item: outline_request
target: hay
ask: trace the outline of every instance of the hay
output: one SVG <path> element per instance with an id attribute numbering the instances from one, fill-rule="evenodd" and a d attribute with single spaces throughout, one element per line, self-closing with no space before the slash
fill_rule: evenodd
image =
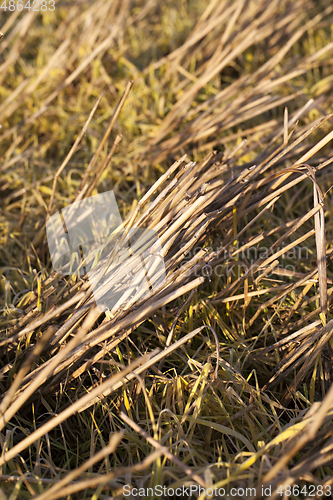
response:
<path id="1" fill-rule="evenodd" d="M 0 67 L 2 139 L 0 223 L 2 288 L 0 329 L 1 366 L 0 432 L 3 447 L 1 485 L 3 498 L 16 491 L 18 498 L 122 498 L 124 485 L 174 488 L 194 484 L 203 488 L 256 488 L 245 497 L 263 498 L 262 486 L 271 488 L 271 498 L 279 498 L 278 488 L 313 485 L 328 488 L 332 481 L 332 430 L 331 346 L 332 326 L 329 304 L 332 293 L 330 200 L 331 152 L 331 43 L 327 42 L 333 7 L 324 7 L 320 2 L 241 0 L 204 3 L 167 3 L 162 10 L 157 2 L 100 2 L 63 6 L 58 2 L 55 13 L 6 14 L 0 49 L 5 58 Z M 166 281 L 149 297 L 137 296 L 135 301 L 121 301 L 113 312 L 98 311 L 87 276 L 67 277 L 52 269 L 44 230 L 50 216 L 68 204 L 113 188 L 128 230 L 134 227 L 150 228 L 158 233 L 165 263 Z"/>

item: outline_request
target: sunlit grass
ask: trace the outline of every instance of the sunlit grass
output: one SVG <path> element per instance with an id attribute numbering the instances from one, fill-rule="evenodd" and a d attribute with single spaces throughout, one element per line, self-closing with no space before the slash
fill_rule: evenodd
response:
<path id="1" fill-rule="evenodd" d="M 332 322 L 329 308 L 333 290 L 331 192 L 331 168 L 333 7 L 317 1 L 183 1 L 174 2 L 102 0 L 92 3 L 57 3 L 55 12 L 42 14 L 1 12 L 0 71 L 1 162 L 0 167 L 0 340 L 1 352 L 0 375 L 1 499 L 122 498 L 124 485 L 150 487 L 195 484 L 205 487 L 255 487 L 260 499 L 262 483 L 274 490 L 283 484 L 327 486 L 332 482 L 331 400 Z M 136 225 L 156 230 L 162 244 L 167 280 L 153 296 L 102 314 L 96 310 L 87 279 L 53 272 L 44 228 L 49 216 L 74 201 L 113 189 L 126 228 Z M 117 120 L 109 126 L 117 108 Z"/>

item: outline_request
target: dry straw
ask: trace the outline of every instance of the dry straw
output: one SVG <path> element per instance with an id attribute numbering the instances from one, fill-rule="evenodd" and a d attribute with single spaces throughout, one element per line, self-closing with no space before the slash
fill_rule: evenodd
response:
<path id="1" fill-rule="evenodd" d="M 0 52 L 7 57 L 0 65 L 2 140 L 0 223 L 1 233 L 0 268 L 2 289 L 0 331 L 1 366 L 0 437 L 2 446 L 0 486 L 8 497 L 50 499 L 68 497 L 121 498 L 123 484 L 175 487 L 192 483 L 205 487 L 255 486 L 259 499 L 262 485 L 272 485 L 272 499 L 280 485 L 306 484 L 330 486 L 332 473 L 332 322 L 329 309 L 332 294 L 330 193 L 322 194 L 331 186 L 332 94 L 332 43 L 327 42 L 333 7 L 308 0 L 213 1 L 182 19 L 186 1 L 176 10 L 166 2 L 166 19 L 158 2 L 101 1 L 69 5 L 65 17 L 50 17 L 40 26 L 34 13 L 6 15 Z M 149 298 L 139 294 L 135 303 L 120 299 L 115 310 L 106 314 L 97 310 L 87 277 L 65 277 L 51 270 L 45 232 L 47 218 L 65 205 L 113 188 L 128 229 L 138 226 L 157 231 L 165 260 L 166 280 Z M 38 39 L 44 39 L 33 72 L 27 62 Z M 56 43 L 46 52 L 48 21 Z M 19 64 L 24 78 L 11 77 Z M 156 31 L 161 35 L 161 45 L 156 46 Z M 96 274 L 105 263 L 98 262 Z"/>

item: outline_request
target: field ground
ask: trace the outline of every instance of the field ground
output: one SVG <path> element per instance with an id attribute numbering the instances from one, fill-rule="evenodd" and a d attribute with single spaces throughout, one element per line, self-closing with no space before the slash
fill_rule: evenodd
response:
<path id="1" fill-rule="evenodd" d="M 238 498 L 333 498 L 333 353 L 331 301 L 333 289 L 332 107 L 333 99 L 333 3 L 319 0 L 164 0 L 127 0 L 65 1 L 41 2 L 39 13 L 20 1 L 8 1 L 0 6 L 0 153 L 0 378 L 1 500 L 32 499 L 190 498 Z M 132 301 L 123 296 L 115 308 L 102 312 L 97 307 L 87 277 L 53 270 L 45 229 L 50 217 L 72 203 L 112 189 L 126 230 L 136 226 L 157 231 L 162 250 L 167 278 L 145 296 L 141 289 Z M 95 263 L 97 273 L 102 267 L 103 261 Z"/>

